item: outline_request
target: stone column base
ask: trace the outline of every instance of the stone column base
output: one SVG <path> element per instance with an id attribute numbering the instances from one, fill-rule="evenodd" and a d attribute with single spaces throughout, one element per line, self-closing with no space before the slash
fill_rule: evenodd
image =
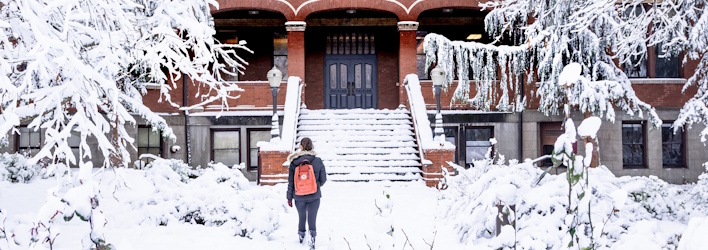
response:
<path id="1" fill-rule="evenodd" d="M 288 151 L 260 151 L 260 164 L 259 168 L 260 172 L 259 177 L 259 181 L 260 185 L 274 185 L 280 183 L 288 183 L 288 166 L 283 166 L 284 162 L 287 160 L 287 156 L 291 153 Z"/>
<path id="2" fill-rule="evenodd" d="M 429 161 L 430 164 L 424 164 L 422 168 L 423 174 L 423 178 L 426 183 L 426 186 L 431 187 L 436 187 L 443 177 L 442 171 L 442 167 L 445 167 L 448 172 L 450 176 L 454 175 L 454 168 L 446 163 L 449 161 L 454 161 L 454 149 L 425 149 L 424 151 L 425 159 Z"/>

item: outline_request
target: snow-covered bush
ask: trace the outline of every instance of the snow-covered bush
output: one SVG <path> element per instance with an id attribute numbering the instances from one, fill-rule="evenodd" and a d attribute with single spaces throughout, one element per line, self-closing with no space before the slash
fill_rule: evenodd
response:
<path id="1" fill-rule="evenodd" d="M 508 244 L 508 237 L 494 236 L 496 218 L 498 215 L 496 204 L 516 205 L 516 234 L 513 241 L 517 249 L 553 249 L 566 248 L 571 240 L 567 232 L 573 218 L 568 213 L 568 184 L 565 173 L 557 175 L 547 175 L 534 187 L 535 182 L 544 171 L 534 167 L 529 159 L 525 163 L 514 165 L 491 165 L 484 168 L 476 168 L 463 169 L 457 166 L 460 175 L 449 178 L 449 189 L 442 194 L 441 211 L 445 211 L 443 218 L 453 224 L 461 242 L 487 245 L 492 248 L 514 248 Z M 662 228 L 659 223 L 666 221 L 674 221 L 686 224 L 691 217 L 704 216 L 708 211 L 704 202 L 694 196 L 700 192 L 701 183 L 694 186 L 669 184 L 655 177 L 616 177 L 604 166 L 588 169 L 589 186 L 585 194 L 590 197 L 591 202 L 589 206 L 572 196 L 572 204 L 579 204 L 580 217 L 576 225 L 577 231 L 575 235 L 581 248 L 590 245 L 591 235 L 597 248 L 610 247 L 616 244 L 624 245 L 633 242 L 632 238 L 640 234 L 653 239 L 653 243 L 660 248 L 675 248 L 681 232 L 671 228 Z M 592 213 L 592 226 L 587 216 L 588 208 Z M 640 229 L 648 225 L 653 229 L 647 230 Z"/>
<path id="2" fill-rule="evenodd" d="M 26 183 L 32 180 L 33 178 L 42 174 L 42 168 L 36 164 L 29 164 L 26 157 L 20 154 L 14 154 L 4 153 L 0 155 L 0 181 L 5 180 L 15 183 L 19 182 Z"/>
<path id="3" fill-rule="evenodd" d="M 702 173 L 698 178 L 698 182 L 693 187 L 690 191 L 690 196 L 694 198 L 690 200 L 696 205 L 696 208 L 702 211 L 708 211 L 708 163 L 704 163 L 703 165 L 706 169 L 706 172 Z"/>
<path id="4" fill-rule="evenodd" d="M 230 168 L 220 163 L 211 164 L 197 177 L 184 182 L 181 175 L 166 164 L 153 164 L 153 167 L 147 169 L 144 175 L 151 185 L 140 191 L 150 193 L 128 202 L 137 213 L 138 223 L 146 223 L 156 225 L 165 225 L 173 223 L 188 223 L 223 227 L 233 231 L 235 235 L 252 238 L 267 236 L 279 227 L 279 214 L 285 211 L 281 196 L 274 192 L 270 192 L 266 189 L 250 188 L 250 184 L 240 170 Z"/>
<path id="5" fill-rule="evenodd" d="M 7 237 L 7 233 L 5 227 L 6 216 L 4 214 L 2 210 L 2 208 L 0 208 L 0 241 L 2 241 L 6 239 Z"/>
<path id="6" fill-rule="evenodd" d="M 160 174 L 166 177 L 170 176 L 173 172 L 177 174 L 182 182 L 188 182 L 190 178 L 195 178 L 201 174 L 201 171 L 198 169 L 194 169 L 185 163 L 181 160 L 177 159 L 171 159 L 155 158 L 149 163 L 145 166 L 146 174 Z M 164 171 L 171 168 L 172 172 Z"/>

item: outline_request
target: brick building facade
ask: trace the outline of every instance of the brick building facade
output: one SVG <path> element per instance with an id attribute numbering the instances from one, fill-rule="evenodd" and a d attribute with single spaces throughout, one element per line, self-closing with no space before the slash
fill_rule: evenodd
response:
<path id="1" fill-rule="evenodd" d="M 309 109 L 346 108 L 394 109 L 409 101 L 401 85 L 406 74 L 418 73 L 431 120 L 436 106 L 431 83 L 423 67 L 422 40 L 427 33 L 439 33 L 453 40 L 489 41 L 483 30 L 485 13 L 479 9 L 478 1 L 460 0 L 419 1 L 414 0 L 219 0 L 219 9 L 212 10 L 217 39 L 225 43 L 234 43 L 245 40 L 253 53 L 239 53 L 248 63 L 245 74 L 233 79 L 244 91 L 240 98 L 230 101 L 230 110 L 217 116 L 219 108 L 213 104 L 187 114 L 157 99 L 157 90 L 150 90 L 144 99 L 154 111 L 163 113 L 175 131 L 178 140 L 150 144 L 150 130 L 141 126 L 129 128 L 137 138 L 137 151 L 130 153 L 134 161 L 141 152 L 157 152 L 165 158 L 190 159 L 192 165 L 204 166 L 213 159 L 231 164 L 245 163 L 247 176 L 255 181 L 259 164 L 257 142 L 270 139 L 272 99 L 266 74 L 274 65 L 287 76 L 300 76 L 305 84 L 302 99 Z M 652 130 L 641 118 L 625 116 L 619 112 L 615 123 L 604 122 L 599 133 L 600 161 L 618 175 L 656 175 L 670 182 L 679 183 L 695 181 L 705 169 L 700 165 L 708 160 L 706 149 L 697 138 L 701 128 L 688 129 L 677 135 L 667 135 L 667 127 Z M 536 111 L 533 86 L 527 86 L 525 91 L 531 105 L 523 113 L 481 112 L 462 104 L 450 105 L 451 92 L 441 94 L 446 138 L 457 147 L 453 157 L 458 164 L 468 166 L 489 148 L 488 139 L 494 136 L 499 142 L 494 149 L 508 158 L 533 158 L 546 153 L 560 133 L 561 116 L 545 116 Z M 683 95 L 681 91 L 686 78 L 692 75 L 698 62 L 692 61 L 682 64 L 682 56 L 671 62 L 661 61 L 651 49 L 643 71 L 632 80 L 637 97 L 655 107 L 667 125 L 677 118 L 679 109 L 697 91 L 691 88 Z M 186 79 L 171 96 L 179 104 L 197 104 L 195 87 Z M 15 151 L 25 148 L 17 136 L 11 139 L 10 146 L 1 151 Z M 286 94 L 284 81 L 278 93 L 278 107 L 281 117 Z M 356 71 L 357 76 L 351 79 L 337 79 L 343 72 Z M 103 161 L 94 146 L 94 161 Z M 360 93 L 354 97 L 342 95 L 342 91 Z M 582 120 L 582 114 L 577 114 L 576 125 Z M 270 165 L 278 165 L 270 160 L 260 160 Z M 476 92 L 472 84 L 471 97 Z"/>

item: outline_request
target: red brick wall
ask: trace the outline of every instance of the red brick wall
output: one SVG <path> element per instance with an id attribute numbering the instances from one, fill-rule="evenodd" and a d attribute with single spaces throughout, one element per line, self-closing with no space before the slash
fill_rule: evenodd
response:
<path id="1" fill-rule="evenodd" d="M 671 83 L 673 84 L 657 84 L 636 83 L 632 85 L 637 96 L 641 100 L 655 107 L 666 107 L 679 108 L 697 92 L 697 87 L 691 87 L 684 93 L 681 92 L 684 84 Z M 434 109 L 436 104 L 435 96 L 433 90 L 432 81 L 421 81 L 422 92 L 425 102 L 429 109 Z M 455 87 L 457 83 L 455 81 L 455 85 L 451 86 L 446 93 L 444 90 L 441 94 L 441 109 L 451 109 L 450 104 Z M 539 99 L 535 94 L 531 95 L 531 85 L 525 85 L 524 91 L 527 97 L 527 109 L 537 109 Z M 460 103 L 452 106 L 452 109 L 469 109 L 469 104 Z M 475 84 L 471 84 L 469 98 L 474 97 L 476 90 Z M 537 87 L 532 85 L 533 90 L 536 91 Z"/>
<path id="2" fill-rule="evenodd" d="M 289 31 L 288 34 L 288 72 L 289 76 L 299 76 L 306 83 L 305 64 L 305 32 L 299 31 Z"/>
<path id="3" fill-rule="evenodd" d="M 325 39 L 326 30 L 322 28 L 307 28 L 305 37 L 306 41 L 305 45 L 306 49 L 305 63 L 307 66 L 305 69 L 305 74 L 307 78 L 305 90 L 305 96 L 306 104 L 309 109 L 324 109 L 324 53 L 326 37 Z"/>
<path id="4" fill-rule="evenodd" d="M 398 82 L 399 71 L 398 64 L 398 51 L 399 43 L 397 27 L 388 27 L 376 34 L 376 48 L 378 63 L 378 109 L 394 109 L 398 107 L 399 103 L 399 89 L 396 85 Z"/>
<path id="5" fill-rule="evenodd" d="M 271 185 L 276 184 L 272 182 L 268 182 L 268 180 L 273 181 L 283 182 L 287 182 L 287 176 L 281 177 L 267 177 L 262 175 L 279 175 L 288 174 L 288 168 L 283 166 L 283 164 L 287 159 L 289 152 L 285 151 L 260 151 L 261 164 L 260 168 L 261 172 L 261 185 Z"/>
<path id="6" fill-rule="evenodd" d="M 427 186 L 432 187 L 437 186 L 439 181 L 438 178 L 442 178 L 442 170 L 441 166 L 444 166 L 451 175 L 455 170 L 446 162 L 450 161 L 450 162 L 454 161 L 454 150 L 433 149 L 435 150 L 424 150 L 425 159 L 430 160 L 433 164 L 423 166 L 422 170 L 423 172 L 423 177 L 427 179 L 425 181 Z"/>
<path id="7" fill-rule="evenodd" d="M 637 96 L 641 100 L 655 107 L 675 107 L 679 108 L 693 96 L 696 92 L 698 88 L 692 87 L 687 90 L 685 94 L 681 93 L 684 84 L 633 84 L 633 88 Z"/>
<path id="8" fill-rule="evenodd" d="M 417 59 L 416 48 L 417 44 L 416 35 L 416 31 L 399 31 L 399 81 L 401 88 L 402 86 L 406 75 L 417 72 Z M 399 91 L 399 103 L 403 104 L 407 103 L 407 94 L 403 91 Z"/>
<path id="9" fill-rule="evenodd" d="M 160 96 L 160 89 L 148 89 L 147 94 L 143 98 L 143 103 L 154 112 L 167 112 L 171 113 L 175 112 L 179 112 L 179 109 L 174 107 L 168 102 L 163 97 L 161 102 L 159 102 Z M 170 92 L 171 101 L 181 106 L 183 102 L 183 89 L 182 78 L 180 78 L 179 82 L 174 90 Z"/>

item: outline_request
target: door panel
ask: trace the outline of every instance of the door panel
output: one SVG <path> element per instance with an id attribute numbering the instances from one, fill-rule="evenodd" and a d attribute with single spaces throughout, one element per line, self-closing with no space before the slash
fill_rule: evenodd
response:
<path id="1" fill-rule="evenodd" d="M 376 59 L 375 55 L 362 56 L 358 55 L 339 55 L 337 56 L 330 56 L 325 59 L 325 107 L 332 109 L 377 108 Z"/>

